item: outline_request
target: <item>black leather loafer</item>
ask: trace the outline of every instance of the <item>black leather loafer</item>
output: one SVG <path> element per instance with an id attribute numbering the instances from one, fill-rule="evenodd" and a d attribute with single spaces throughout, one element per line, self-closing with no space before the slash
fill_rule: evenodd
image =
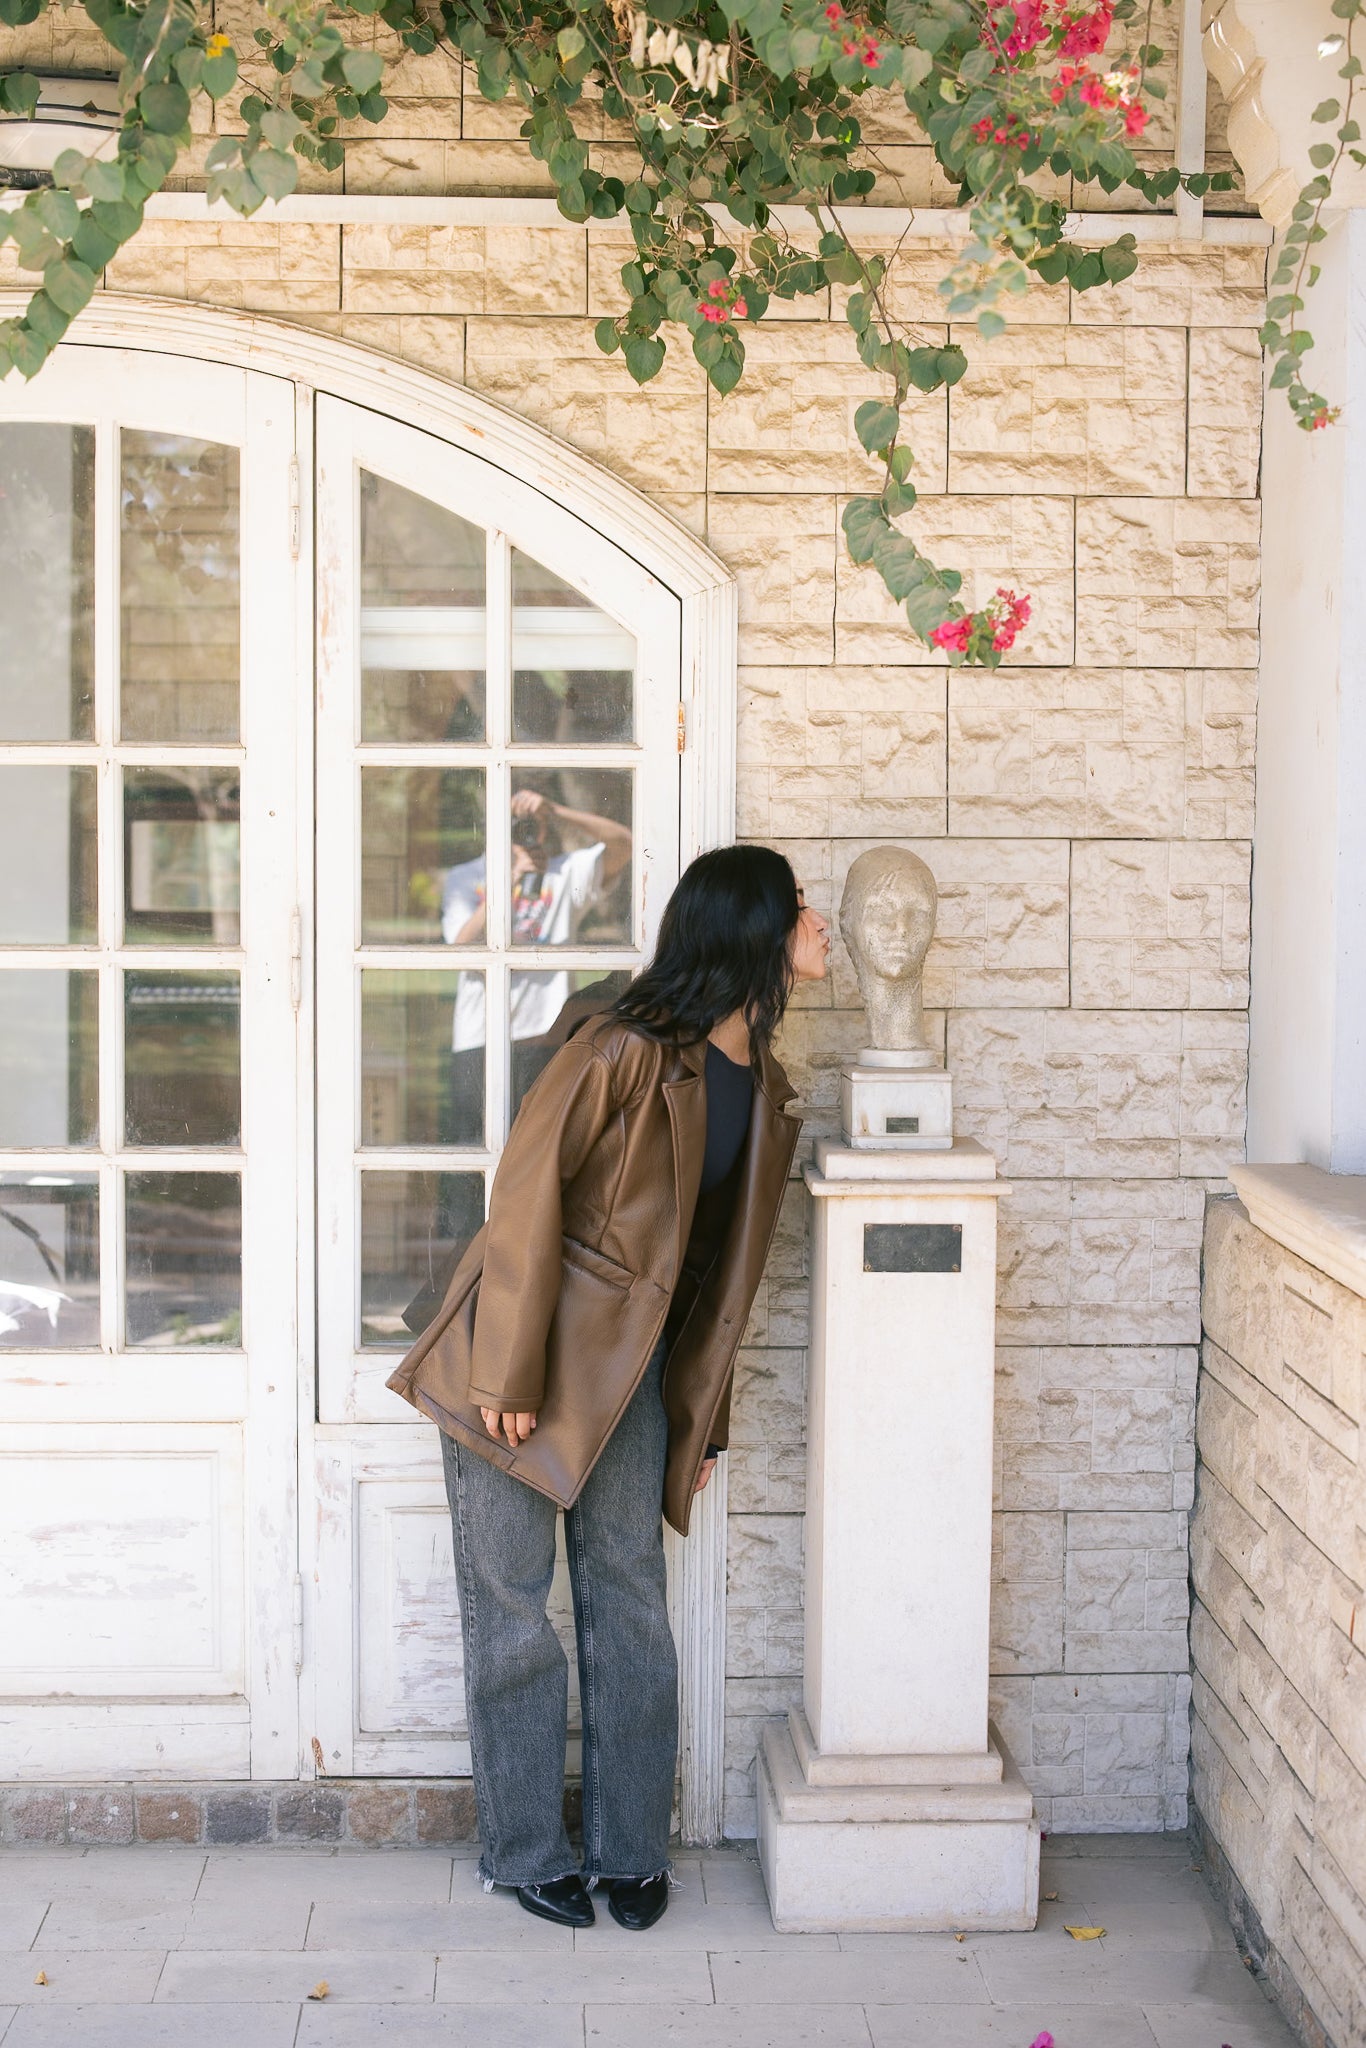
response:
<path id="1" fill-rule="evenodd" d="M 522 1907 L 531 1914 L 557 1924 L 574 1928 L 586 1928 L 595 1923 L 595 1911 L 592 1899 L 581 1877 L 575 1873 L 544 1884 L 517 1887 L 517 1896 Z"/>
<path id="2" fill-rule="evenodd" d="M 618 1924 L 630 1931 L 644 1931 L 656 1923 L 667 1909 L 669 1894 L 669 1880 L 667 1874 L 661 1874 L 642 1880 L 615 1880 L 609 1887 L 609 1911 Z"/>

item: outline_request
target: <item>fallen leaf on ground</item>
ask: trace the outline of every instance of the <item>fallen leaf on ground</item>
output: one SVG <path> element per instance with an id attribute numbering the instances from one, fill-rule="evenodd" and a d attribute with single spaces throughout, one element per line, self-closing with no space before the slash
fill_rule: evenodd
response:
<path id="1" fill-rule="evenodd" d="M 47 1985 L 49 1980 L 45 1971 L 40 1968 L 33 1981 L 37 1985 Z"/>
<path id="2" fill-rule="evenodd" d="M 954 1938 L 956 1942 L 960 1943 L 964 1942 L 966 1938 L 965 1934 L 960 1932 L 961 1933 L 955 1933 Z"/>
<path id="3" fill-rule="evenodd" d="M 1043 1894 L 1043 1897 L 1046 1902 L 1056 1902 L 1060 1896 L 1056 1891 Z"/>
<path id="4" fill-rule="evenodd" d="M 330 1985 L 326 1979 L 319 1981 L 307 1995 L 310 2000 L 320 2001 L 326 1999 L 329 1994 Z"/>
<path id="5" fill-rule="evenodd" d="M 1064 1929 L 1074 1940 L 1093 1940 L 1103 1937 L 1107 1930 L 1100 1926 L 1069 1926 Z"/>

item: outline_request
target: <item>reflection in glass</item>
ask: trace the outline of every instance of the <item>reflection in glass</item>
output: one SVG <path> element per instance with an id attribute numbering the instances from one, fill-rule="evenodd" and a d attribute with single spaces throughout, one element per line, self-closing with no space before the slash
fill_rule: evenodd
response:
<path id="1" fill-rule="evenodd" d="M 434 1293 L 442 1293 L 455 1263 L 484 1220 L 484 1181 L 481 1173 L 440 1173 L 424 1171 L 372 1171 L 361 1175 L 361 1347 L 407 1348 L 415 1327 L 422 1327 L 422 1308 Z"/>
<path id="2" fill-rule="evenodd" d="M 131 1146 L 226 1146 L 240 1143 L 240 981 L 237 973 L 191 973 L 176 971 L 128 971 L 124 978 L 125 1142 Z"/>
<path id="3" fill-rule="evenodd" d="M 126 1276 L 126 1339 L 128 1346 L 240 1348 L 242 1340 L 241 1295 L 241 1178 L 238 1173 L 188 1172 L 130 1172 L 125 1179 Z"/>
<path id="4" fill-rule="evenodd" d="M 484 1038 L 457 1051 L 459 1013 L 474 1000 L 482 1022 L 483 975 L 477 972 L 364 970 L 361 976 L 361 1143 L 366 1146 L 482 1145 L 484 1132 Z"/>
<path id="5" fill-rule="evenodd" d="M 565 1024 L 553 1030 L 566 1004 L 573 1004 L 572 1018 L 606 1006 L 629 984 L 635 970 L 537 970 L 514 970 L 511 975 L 510 1116 L 515 1117 L 524 1096 L 567 1034 Z"/>
<path id="6" fill-rule="evenodd" d="M 0 945 L 86 944 L 96 940 L 96 768 L 52 765 L 0 766 Z"/>
<path id="7" fill-rule="evenodd" d="M 400 485 L 362 470 L 360 480 L 362 550 L 361 683 L 361 736 L 364 741 L 455 742 L 483 739 L 485 726 L 485 536 L 483 530 Z"/>
<path id="8" fill-rule="evenodd" d="M 633 775 L 631 770 L 577 768 L 557 771 L 531 770 L 516 777 L 511 807 L 512 939 L 513 946 L 550 946 L 630 943 Z M 448 902 L 456 883 L 454 875 L 447 880 Z"/>
<path id="9" fill-rule="evenodd" d="M 124 842 L 125 942 L 129 944 L 236 946 L 240 941 L 240 776 L 237 770 L 188 765 L 124 769 Z"/>
<path id="10" fill-rule="evenodd" d="M 30 1174 L 0 1173 L 0 1349 L 27 1350 L 90 1348 L 99 1344 L 99 1268 L 98 1183 L 94 1172 L 41 1171 Z"/>
<path id="11" fill-rule="evenodd" d="M 0 425 L 0 716 L 0 742 L 88 740 L 93 738 L 93 650 L 94 430 L 87 426 L 11 422 Z"/>
<path id="12" fill-rule="evenodd" d="M 239 731 L 240 593 L 239 451 L 234 447 L 178 435 L 124 429 L 120 435 L 121 739 L 139 742 L 233 742 Z"/>
<path id="13" fill-rule="evenodd" d="M 98 974 L 95 969 L 17 970 L 0 970 L 0 1149 L 84 1147 L 98 1143 Z"/>
<path id="14" fill-rule="evenodd" d="M 517 742 L 577 744 L 631 741 L 633 734 L 633 688 L 636 652 L 635 638 L 584 595 L 519 550 L 512 551 L 513 740 Z"/>
<path id="15" fill-rule="evenodd" d="M 361 770 L 362 886 L 362 944 L 440 944 L 443 937 L 443 894 L 449 871 L 483 864 L 485 818 L 484 774 L 481 769 L 371 768 Z M 483 943 L 482 936 L 456 932 L 446 943 Z"/>

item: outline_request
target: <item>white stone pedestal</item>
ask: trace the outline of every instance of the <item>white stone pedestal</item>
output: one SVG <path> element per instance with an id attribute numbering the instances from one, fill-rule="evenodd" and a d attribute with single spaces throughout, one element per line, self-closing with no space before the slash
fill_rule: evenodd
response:
<path id="1" fill-rule="evenodd" d="M 997 1181 L 993 1156 L 969 1139 L 939 1149 L 895 1152 L 821 1141 L 806 1176 L 814 1201 L 806 1558 L 805 1706 L 767 1733 L 758 1764 L 759 1850 L 776 1927 L 790 1931 L 1031 1929 L 1037 1917 L 1039 1835 L 1031 1797 L 987 1718 L 992 1472 Z"/>

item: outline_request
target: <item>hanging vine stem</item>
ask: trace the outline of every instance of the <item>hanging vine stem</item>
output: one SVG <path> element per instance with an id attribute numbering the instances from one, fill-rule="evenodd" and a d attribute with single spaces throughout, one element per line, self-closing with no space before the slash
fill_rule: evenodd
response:
<path id="1" fill-rule="evenodd" d="M 1345 36 L 1321 44 L 1321 53 L 1330 55 L 1346 49 L 1346 61 L 1336 74 L 1346 82 L 1345 105 L 1331 98 L 1319 103 L 1310 118 L 1324 126 L 1340 118 L 1335 145 L 1327 142 L 1312 145 L 1308 155 L 1318 174 L 1301 189 L 1272 273 L 1272 295 L 1259 339 L 1273 361 L 1270 383 L 1273 389 L 1283 389 L 1298 426 L 1310 432 L 1326 427 L 1340 416 L 1341 406 L 1330 406 L 1325 396 L 1307 387 L 1302 374 L 1302 361 L 1314 344 L 1312 336 L 1297 324 L 1305 305 L 1304 290 L 1316 284 L 1320 268 L 1310 262 L 1311 250 L 1327 236 L 1320 218 L 1345 154 L 1360 167 L 1366 167 L 1366 154 L 1358 146 L 1362 132 L 1352 114 L 1363 66 L 1353 50 L 1353 34 L 1366 0 L 1333 0 L 1332 13 L 1346 22 Z"/>

